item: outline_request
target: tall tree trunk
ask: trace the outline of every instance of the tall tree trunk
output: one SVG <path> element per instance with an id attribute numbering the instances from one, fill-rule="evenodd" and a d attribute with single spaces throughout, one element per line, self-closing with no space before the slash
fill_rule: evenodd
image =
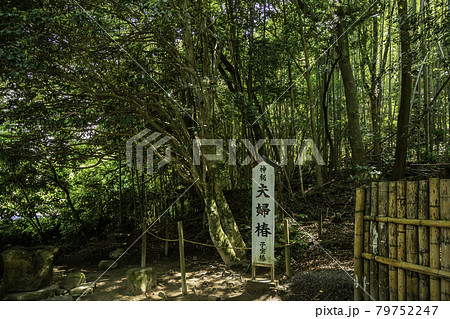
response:
<path id="1" fill-rule="evenodd" d="M 211 174 L 205 182 L 199 182 L 199 189 L 205 203 L 205 208 L 208 220 L 209 231 L 211 239 L 223 261 L 227 264 L 241 260 L 245 257 L 245 243 L 240 233 L 231 211 L 228 205 L 222 190 L 216 176 Z"/>
<path id="2" fill-rule="evenodd" d="M 245 244 L 240 233 L 231 211 L 227 203 L 220 185 L 217 163 L 213 162 L 209 163 L 204 156 L 201 156 L 201 163 L 191 170 L 195 170 L 195 175 L 199 176 L 197 187 L 205 204 L 205 208 L 208 220 L 209 232 L 212 240 L 223 261 L 227 264 L 243 259 L 245 255 Z M 199 120 L 200 128 L 196 133 L 199 139 L 210 139 L 214 138 L 215 127 L 213 121 L 214 114 L 213 93 L 213 88 L 199 81 L 196 77 L 190 76 L 187 80 L 195 86 L 193 90 L 199 113 Z M 210 55 L 209 46 L 210 41 L 207 28 L 206 17 L 202 15 L 199 22 L 200 38 L 203 45 L 200 52 L 201 54 L 201 71 L 197 70 L 203 77 L 208 79 L 212 77 L 210 65 L 214 63 L 214 55 Z M 195 66 L 195 49 L 193 40 L 190 15 L 186 9 L 185 18 L 186 25 L 185 28 L 184 41 L 186 53 L 186 60 L 190 66 Z M 235 72 L 236 78 L 235 85 L 240 86 L 240 77 Z M 236 61 L 234 61 L 234 71 L 238 70 Z M 187 2 L 185 2 L 185 9 L 187 6 Z M 196 68 L 200 67 L 199 63 Z M 242 249 L 234 249 L 238 247 Z"/>
<path id="3" fill-rule="evenodd" d="M 337 11 L 339 18 L 337 25 L 337 35 L 338 39 L 337 44 L 337 49 L 340 55 L 339 67 L 341 72 L 345 91 L 347 115 L 348 121 L 348 130 L 350 145 L 352 152 L 352 159 L 353 165 L 364 166 L 367 162 L 366 155 L 364 150 L 362 138 L 359 121 L 359 107 L 357 91 L 350 61 L 348 36 L 344 23 L 344 18 L 345 18 L 342 6 L 339 6 Z"/>
<path id="4" fill-rule="evenodd" d="M 307 84 L 310 121 L 312 136 L 314 142 L 318 147 L 318 136 L 315 123 L 315 109 L 314 97 L 311 80 L 310 71 L 311 68 L 309 58 L 309 47 L 304 33 L 304 29 L 301 9 L 297 0 L 294 1 L 296 6 L 299 18 L 299 30 L 301 38 L 304 53 L 305 57 L 305 70 L 303 73 Z M 323 184 L 323 180 L 321 166 L 316 164 L 316 175 L 317 183 L 320 187 Z"/>
<path id="5" fill-rule="evenodd" d="M 397 124 L 398 122 L 395 155 L 395 161 L 393 169 L 393 179 L 398 180 L 405 177 L 406 162 L 408 146 L 408 128 L 410 112 L 411 89 L 412 81 L 411 72 L 410 39 L 408 17 L 408 9 L 407 0 L 398 0 L 398 9 L 400 20 L 400 27 L 401 59 L 401 92 L 398 119 Z"/>
<path id="6" fill-rule="evenodd" d="M 373 28 L 372 32 L 373 36 L 372 55 L 372 59 L 371 63 L 369 67 L 371 75 L 370 99 L 371 113 L 372 126 L 373 136 L 373 158 L 376 163 L 381 163 L 381 143 L 380 120 L 380 103 L 379 94 L 381 83 L 381 68 L 379 78 L 377 75 L 377 70 L 376 66 L 378 59 L 378 17 L 376 16 L 371 19 L 373 19 Z"/>

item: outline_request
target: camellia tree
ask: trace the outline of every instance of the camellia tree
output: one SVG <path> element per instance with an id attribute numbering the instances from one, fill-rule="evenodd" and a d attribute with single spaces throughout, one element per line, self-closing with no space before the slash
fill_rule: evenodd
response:
<path id="1" fill-rule="evenodd" d="M 87 160 L 101 159 L 121 148 L 124 152 L 126 139 L 147 127 L 171 138 L 173 154 L 171 165 L 186 181 L 197 188 L 205 204 L 211 237 L 225 263 L 244 258 L 244 242 L 222 191 L 218 167 L 202 158 L 200 165 L 194 165 L 192 154 L 193 139 L 213 138 L 216 124 L 213 114 L 218 80 L 219 44 L 210 27 L 217 6 L 204 10 L 182 1 L 169 3 L 157 2 L 104 3 L 52 1 L 24 3 L 20 6 L 4 5 L 2 19 L 4 41 L 0 58 L 4 66 L 2 70 L 2 90 L 5 95 L 3 130 L 10 132 L 9 145 L 3 149 L 15 153 L 19 148 L 28 153 L 30 159 L 46 162 L 49 167 L 60 165 L 74 167 Z M 21 145 L 15 144 L 16 139 Z"/>

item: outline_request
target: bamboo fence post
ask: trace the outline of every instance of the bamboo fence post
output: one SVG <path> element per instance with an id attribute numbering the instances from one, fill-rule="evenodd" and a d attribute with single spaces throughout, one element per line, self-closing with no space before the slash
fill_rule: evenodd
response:
<path id="1" fill-rule="evenodd" d="M 413 225 L 406 225 L 406 261 L 414 264 L 418 264 L 418 230 L 417 226 Z M 409 219 L 417 219 L 418 213 L 418 181 L 408 181 L 407 184 L 406 199 L 407 203 L 406 212 L 406 217 Z M 416 272 L 408 271 L 407 270 L 406 275 L 407 301 L 414 301 L 418 300 L 418 275 Z"/>
<path id="2" fill-rule="evenodd" d="M 404 218 L 406 214 L 406 181 L 397 181 L 397 217 Z M 399 224 L 397 227 L 397 259 L 400 261 L 406 261 L 405 236 L 405 225 Z M 406 301 L 406 283 L 405 270 L 400 268 L 397 270 L 398 274 L 398 301 Z"/>
<path id="3" fill-rule="evenodd" d="M 418 244 L 419 256 L 419 265 L 424 266 L 429 266 L 429 234 L 428 227 L 424 226 L 419 226 L 418 232 L 419 240 Z M 418 214 L 418 218 L 422 220 L 429 220 L 429 209 L 428 186 L 428 180 L 421 180 L 419 183 L 419 199 Z M 419 300 L 423 301 L 427 301 L 430 299 L 429 290 L 429 277 L 423 274 L 419 274 Z"/>
<path id="4" fill-rule="evenodd" d="M 370 261 L 365 259 L 364 259 L 364 269 L 363 288 L 365 292 L 364 295 L 364 300 L 367 301 L 371 300 L 369 292 L 370 292 Z M 370 222 L 365 219 L 363 223 L 364 230 L 364 234 L 363 238 L 364 244 L 364 252 L 369 252 Z M 365 202 L 364 215 L 370 215 L 370 204 L 371 192 L 370 188 L 364 187 L 365 193 Z"/>
<path id="5" fill-rule="evenodd" d="M 397 259 L 397 225 L 394 223 L 389 223 L 388 228 L 389 238 L 388 236 L 389 244 L 389 258 L 393 259 Z M 390 301 L 398 301 L 397 278 L 397 268 L 389 264 L 389 285 Z M 397 217 L 396 196 L 396 182 L 389 182 L 389 200 L 388 215 L 393 218 Z"/>
<path id="6" fill-rule="evenodd" d="M 444 180 L 440 180 L 440 215 L 441 220 L 450 220 L 450 179 L 446 179 Z M 450 271 L 450 228 L 442 229 L 441 254 L 441 269 L 446 271 Z M 450 279 L 441 278 L 441 301 L 450 301 Z"/>
<path id="7" fill-rule="evenodd" d="M 180 263 L 181 276 L 182 290 L 182 295 L 186 295 L 187 293 L 186 278 L 185 259 L 184 250 L 184 245 L 183 228 L 182 221 L 179 221 L 178 224 L 179 245 Z"/>
<path id="8" fill-rule="evenodd" d="M 429 178 L 429 204 L 430 208 L 429 210 L 430 220 L 440 220 L 439 180 L 440 179 L 434 178 Z M 437 227 L 430 227 L 430 267 L 434 269 L 440 269 L 440 242 L 439 238 L 440 234 L 440 229 Z M 431 301 L 439 301 L 441 296 L 440 286 L 440 282 L 439 278 L 435 276 L 430 276 L 430 297 Z"/>
<path id="9" fill-rule="evenodd" d="M 291 263 L 290 252 L 289 232 L 289 225 L 288 220 L 286 217 L 284 220 L 284 227 L 285 247 L 285 258 L 286 274 L 289 278 L 291 275 L 291 266 L 290 261 Z"/>
<path id="10" fill-rule="evenodd" d="M 379 264 L 379 301 L 389 301 L 389 270 L 388 266 L 384 264 Z M 378 205 L 378 216 L 386 217 L 388 215 L 389 197 L 389 182 L 380 182 L 378 187 L 379 192 L 378 197 L 379 204 Z M 378 222 L 379 244 L 379 255 L 383 257 L 388 257 L 388 239 L 387 222 Z"/>
<path id="11" fill-rule="evenodd" d="M 373 299 L 377 301 L 379 300 L 378 265 L 375 260 L 370 260 L 370 294 Z M 378 240 L 377 221 L 370 221 L 370 248 L 369 252 L 374 255 L 378 255 Z M 371 196 L 371 211 L 370 215 L 376 217 L 378 213 L 378 183 L 372 181 Z"/>
<path id="12" fill-rule="evenodd" d="M 363 300 L 363 293 L 362 289 L 363 285 L 363 262 L 362 258 L 363 248 L 363 231 L 364 233 L 363 224 L 363 220 L 365 201 L 365 190 L 359 187 L 356 191 L 356 198 L 355 221 L 355 228 L 354 251 L 354 275 L 355 279 L 354 296 L 354 301 L 359 301 Z"/>

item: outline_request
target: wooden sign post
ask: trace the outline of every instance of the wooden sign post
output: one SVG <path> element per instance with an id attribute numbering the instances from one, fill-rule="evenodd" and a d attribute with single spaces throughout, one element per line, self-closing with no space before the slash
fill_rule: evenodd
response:
<path id="1" fill-rule="evenodd" d="M 256 267 L 269 267 L 271 270 L 271 281 L 273 282 L 275 278 L 274 263 L 274 249 L 275 227 L 274 216 L 275 218 L 275 205 L 274 201 L 275 187 L 275 180 L 274 167 L 262 160 L 252 171 L 252 258 L 252 279 L 255 280 L 256 276 Z"/>

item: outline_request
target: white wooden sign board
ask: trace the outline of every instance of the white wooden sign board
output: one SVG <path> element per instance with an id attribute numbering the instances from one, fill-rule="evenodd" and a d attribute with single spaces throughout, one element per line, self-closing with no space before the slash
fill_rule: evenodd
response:
<path id="1" fill-rule="evenodd" d="M 274 249 L 275 227 L 274 217 L 275 213 L 274 199 L 275 189 L 275 181 L 274 168 L 262 160 L 252 171 L 252 257 L 252 263 L 262 265 L 274 265 Z"/>

